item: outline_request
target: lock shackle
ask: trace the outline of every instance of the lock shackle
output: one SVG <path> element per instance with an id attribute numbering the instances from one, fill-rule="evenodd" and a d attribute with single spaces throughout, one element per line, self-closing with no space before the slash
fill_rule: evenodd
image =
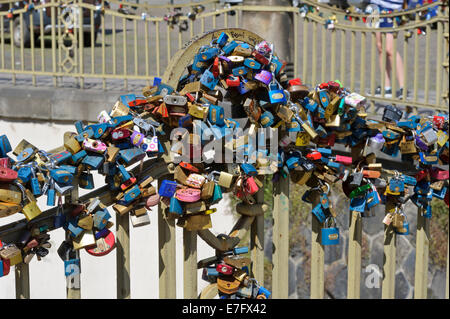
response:
<path id="1" fill-rule="evenodd" d="M 336 221 L 336 220 L 333 216 L 330 216 L 326 217 L 326 218 L 324 222 L 324 226 L 326 226 L 323 228 L 329 228 L 329 226 L 332 226 L 334 223 L 334 227 L 336 227 L 337 226 Z M 332 224 L 331 225 L 329 224 L 329 220 L 332 220 Z"/>

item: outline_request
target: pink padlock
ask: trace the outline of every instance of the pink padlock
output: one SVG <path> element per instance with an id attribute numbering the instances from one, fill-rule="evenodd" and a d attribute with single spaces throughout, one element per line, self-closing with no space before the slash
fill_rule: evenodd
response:
<path id="1" fill-rule="evenodd" d="M 185 184 L 188 186 L 195 188 L 201 188 L 205 182 L 206 180 L 207 179 L 203 176 L 199 174 L 193 173 L 191 173 L 186 180 Z"/>
<path id="2" fill-rule="evenodd" d="M 430 176 L 434 179 L 439 180 L 448 180 L 449 178 L 449 170 L 440 170 L 439 168 L 435 167 L 436 168 L 432 168 L 430 172 Z"/>
<path id="3" fill-rule="evenodd" d="M 195 202 L 200 200 L 201 196 L 201 189 L 185 188 L 183 189 L 178 189 L 176 192 L 175 197 L 179 200 L 183 202 Z"/>
<path id="4" fill-rule="evenodd" d="M 269 73 L 271 72 L 264 70 L 262 70 L 254 76 L 255 79 L 267 85 L 272 81 L 272 73 Z"/>
<path id="5" fill-rule="evenodd" d="M 160 201 L 160 196 L 157 192 L 156 194 L 149 196 L 146 201 L 145 207 L 148 209 L 150 209 L 152 207 L 157 205 Z"/>
<path id="6" fill-rule="evenodd" d="M 337 155 L 336 154 L 335 161 L 341 163 L 345 165 L 352 165 L 352 157 Z"/>

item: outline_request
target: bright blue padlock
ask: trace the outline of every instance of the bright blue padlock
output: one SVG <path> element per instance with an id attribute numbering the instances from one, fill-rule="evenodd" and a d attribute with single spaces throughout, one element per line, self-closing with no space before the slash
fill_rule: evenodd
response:
<path id="1" fill-rule="evenodd" d="M 238 45 L 238 43 L 237 42 L 233 40 L 234 41 L 232 41 L 224 46 L 222 50 L 225 54 L 226 55 L 230 54 Z"/>
<path id="2" fill-rule="evenodd" d="M 34 153 L 33 149 L 30 147 L 26 147 L 17 157 L 17 162 L 20 162 L 25 161 L 31 157 Z"/>
<path id="3" fill-rule="evenodd" d="M 210 90 L 214 90 L 219 80 L 218 78 L 215 78 L 212 72 L 208 70 L 205 70 L 200 79 L 201 84 L 210 89 Z"/>
<path id="4" fill-rule="evenodd" d="M 274 122 L 274 117 L 272 113 L 268 111 L 266 111 L 261 115 L 260 120 L 261 125 L 265 128 L 271 126 Z"/>
<path id="5" fill-rule="evenodd" d="M 55 161 L 57 163 L 55 164 L 60 164 L 68 160 L 72 157 L 72 155 L 69 151 L 65 150 L 66 151 L 63 151 L 49 155 L 49 157 L 50 159 Z"/>
<path id="6" fill-rule="evenodd" d="M 6 135 L 1 135 L 0 138 L 0 157 L 6 157 L 8 152 L 9 153 L 12 149 L 9 140 Z"/>
<path id="7" fill-rule="evenodd" d="M 350 208 L 349 206 L 350 211 L 355 211 L 363 213 L 365 210 L 366 203 L 366 199 L 367 198 L 359 196 L 361 197 L 355 197 L 350 200 Z"/>
<path id="8" fill-rule="evenodd" d="M 97 170 L 103 163 L 105 158 L 102 156 L 90 155 L 88 155 L 84 157 L 82 161 L 82 164 L 87 165 L 90 169 Z"/>
<path id="9" fill-rule="evenodd" d="M 326 245 L 338 245 L 340 241 L 339 228 L 336 227 L 336 224 L 334 218 L 331 218 L 333 222 L 334 226 L 335 227 L 326 227 L 321 229 L 321 244 L 325 246 Z M 326 226 L 328 226 L 328 222 L 329 218 L 325 221 Z"/>
<path id="10" fill-rule="evenodd" d="M 106 208 L 99 210 L 94 214 L 93 219 L 93 224 L 96 229 L 101 230 L 105 228 L 109 219 L 111 218 L 111 216 Z"/>
<path id="11" fill-rule="evenodd" d="M 375 206 L 379 204 L 380 203 L 379 196 L 377 191 L 373 191 L 368 193 L 367 192 L 366 199 L 367 208 L 370 209 Z"/>
<path id="12" fill-rule="evenodd" d="M 177 197 L 171 197 L 170 201 L 169 212 L 171 213 L 175 213 L 181 215 L 183 214 L 183 209 L 180 202 L 175 198 Z"/>
<path id="13" fill-rule="evenodd" d="M 52 169 L 50 170 L 50 174 L 51 178 L 55 180 L 58 184 L 67 184 L 72 183 L 74 176 L 69 172 L 63 169 L 59 168 L 60 169 Z"/>
<path id="14" fill-rule="evenodd" d="M 325 110 L 327 108 L 329 104 L 329 100 L 328 95 L 325 90 L 321 90 L 323 91 L 319 91 L 319 98 L 322 105 Z"/>
<path id="15" fill-rule="evenodd" d="M 208 113 L 208 119 L 211 123 L 220 127 L 222 127 L 225 125 L 224 116 L 224 108 L 216 105 L 210 105 Z"/>
<path id="16" fill-rule="evenodd" d="M 75 136 L 75 139 L 80 143 L 81 143 L 87 138 L 92 138 L 94 136 L 94 132 L 92 128 L 85 130 L 79 134 Z"/>
<path id="17" fill-rule="evenodd" d="M 75 165 L 78 165 L 81 161 L 87 154 L 88 153 L 84 150 L 82 150 L 76 153 L 71 156 L 70 162 Z"/>
<path id="18" fill-rule="evenodd" d="M 144 151 L 140 148 L 128 148 L 130 149 L 126 149 L 119 151 L 119 158 L 127 165 L 131 165 L 143 159 L 146 155 L 145 151 Z"/>
<path id="19" fill-rule="evenodd" d="M 222 187 L 217 184 L 215 184 L 213 194 L 211 201 L 211 203 L 215 203 L 220 201 L 223 197 L 221 188 Z"/>
<path id="20" fill-rule="evenodd" d="M 271 292 L 267 289 L 262 286 L 259 286 L 258 292 L 257 295 L 264 295 L 266 298 L 267 299 L 271 296 Z"/>
<path id="21" fill-rule="evenodd" d="M 87 130 L 92 129 L 93 133 L 93 137 L 94 139 L 98 139 L 105 133 L 109 126 L 109 124 L 105 123 L 98 123 L 100 124 L 95 124 L 89 125 L 84 128 Z"/>
<path id="22" fill-rule="evenodd" d="M 324 222 L 326 218 L 324 213 L 322 207 L 321 203 L 318 203 L 312 210 L 312 212 L 316 218 L 317 218 L 320 223 L 322 223 Z"/>
<path id="23" fill-rule="evenodd" d="M 124 122 L 130 121 L 134 118 L 133 117 L 132 115 L 126 115 L 122 116 L 112 117 L 109 124 L 107 125 L 111 128 L 114 128 L 118 126 L 120 124 Z"/>
<path id="24" fill-rule="evenodd" d="M 218 38 L 216 42 L 217 43 L 219 47 L 224 47 L 227 42 L 229 38 L 229 36 L 224 32 L 222 32 Z"/>
<path id="25" fill-rule="evenodd" d="M 66 277 L 77 275 L 81 274 L 80 273 L 80 259 L 70 259 L 68 260 L 64 260 L 64 264 L 65 274 Z"/>
<path id="26" fill-rule="evenodd" d="M 242 246 L 244 247 L 237 247 L 233 249 L 233 253 L 237 255 L 240 254 L 245 254 L 249 252 L 249 250 L 247 246 Z"/>
<path id="27" fill-rule="evenodd" d="M 22 166 L 24 167 L 20 167 L 18 171 L 18 178 L 20 178 L 21 179 L 23 183 L 27 183 L 30 179 L 32 175 L 32 172 L 31 167 L 27 166 Z"/>
<path id="28" fill-rule="evenodd" d="M 78 171 L 78 167 L 70 165 L 60 165 L 59 168 L 63 170 L 68 171 L 70 174 L 75 175 L 76 175 Z"/>
<path id="29" fill-rule="evenodd" d="M 69 221 L 68 226 L 68 231 L 69 231 L 71 236 L 75 238 L 79 236 L 79 235 L 85 230 L 77 225 L 78 220 L 76 219 L 72 219 L 74 220 Z"/>
<path id="30" fill-rule="evenodd" d="M 251 164 L 247 163 L 242 163 L 240 166 L 244 173 L 249 176 L 255 176 L 257 175 L 257 171 L 255 167 Z"/>
<path id="31" fill-rule="evenodd" d="M 136 199 L 137 199 L 141 192 L 138 186 L 139 185 L 134 185 L 133 187 L 126 191 L 123 197 L 120 201 L 117 201 L 122 205 L 128 205 Z"/>

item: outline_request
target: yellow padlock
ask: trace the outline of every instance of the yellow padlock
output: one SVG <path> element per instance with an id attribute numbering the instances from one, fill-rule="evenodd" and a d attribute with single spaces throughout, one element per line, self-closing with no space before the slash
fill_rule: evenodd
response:
<path id="1" fill-rule="evenodd" d="M 22 211 L 28 221 L 29 221 L 35 218 L 41 214 L 42 212 L 38 206 L 36 200 L 30 190 L 26 189 L 28 190 L 25 190 L 25 196 L 29 202 L 23 207 Z"/>

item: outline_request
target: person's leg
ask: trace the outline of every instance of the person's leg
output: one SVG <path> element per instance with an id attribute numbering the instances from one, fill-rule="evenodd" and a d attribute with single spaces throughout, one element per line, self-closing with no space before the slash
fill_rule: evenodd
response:
<path id="1" fill-rule="evenodd" d="M 380 70 L 381 74 L 385 73 L 385 87 L 389 87 L 391 86 L 390 77 L 390 65 L 389 60 L 386 56 L 386 64 L 384 69 L 382 69 L 383 65 L 382 64 L 383 55 L 382 46 L 382 39 L 381 34 L 380 32 L 376 32 L 376 42 L 378 53 L 378 57 Z M 386 52 L 387 50 L 387 37 L 386 39 Z"/>
<path id="2" fill-rule="evenodd" d="M 403 63 L 402 59 L 400 55 L 397 50 L 395 53 L 393 52 L 393 34 L 389 32 L 386 36 L 386 46 L 387 62 L 388 60 L 391 67 L 394 63 L 394 53 L 395 55 L 396 53 L 396 72 L 397 80 L 399 85 L 399 89 L 404 87 L 404 74 Z"/>

